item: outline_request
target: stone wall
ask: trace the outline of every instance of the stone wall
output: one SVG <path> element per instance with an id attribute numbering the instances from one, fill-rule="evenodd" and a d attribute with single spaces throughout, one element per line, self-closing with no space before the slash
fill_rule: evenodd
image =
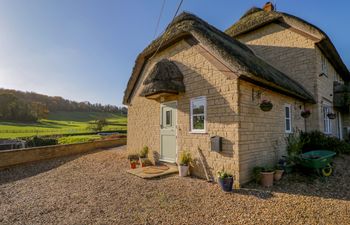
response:
<path id="1" fill-rule="evenodd" d="M 210 174 L 215 177 L 218 170 L 223 168 L 235 174 L 237 180 L 239 179 L 237 154 L 238 148 L 237 137 L 238 139 L 238 93 L 237 80 L 224 74 L 203 56 L 203 50 L 197 46 L 191 46 L 184 41 L 182 41 L 157 54 L 146 66 L 136 90 L 131 100 L 128 117 L 128 152 L 139 152 L 143 145 L 148 145 L 152 151 L 160 152 L 160 102 L 153 100 L 138 96 L 142 89 L 142 83 L 149 71 L 156 62 L 163 58 L 168 58 L 176 62 L 184 76 L 184 83 L 186 87 L 186 92 L 175 98 L 178 102 L 177 117 L 177 157 L 184 150 L 190 151 L 195 159 L 194 166 L 191 171 L 195 176 L 204 177 L 204 172 L 199 162 L 198 147 L 202 150 L 206 164 Z M 190 99 L 198 96 L 207 96 L 207 132 L 203 134 L 190 133 Z M 223 151 L 219 153 L 210 151 L 210 137 L 216 135 L 223 137 Z M 165 99 L 164 102 L 174 99 Z"/>
<path id="2" fill-rule="evenodd" d="M 304 109 L 304 103 L 287 96 L 270 91 L 244 81 L 240 81 L 239 85 L 240 101 L 240 115 L 239 138 L 239 158 L 240 182 L 245 183 L 251 179 L 253 168 L 256 166 L 274 166 L 281 157 L 283 155 L 287 155 L 285 139 L 289 134 L 285 132 L 285 115 L 284 106 L 289 103 L 292 107 L 292 127 L 294 132 L 297 130 L 305 130 L 305 119 L 300 116 L 301 111 Z M 272 110 L 268 112 L 264 112 L 260 109 L 259 104 L 263 99 L 270 100 L 273 104 Z"/>
<path id="3" fill-rule="evenodd" d="M 317 80 L 318 76 L 317 71 L 317 60 L 315 52 L 315 45 L 314 41 L 290 29 L 289 29 L 273 23 L 238 37 L 238 39 L 253 49 L 255 53 L 273 66 L 300 83 L 302 85 L 318 100 L 319 88 L 317 85 Z M 321 130 L 320 121 L 322 120 L 322 116 L 320 113 L 319 106 L 315 104 L 310 104 L 306 107 L 311 110 L 312 114 L 307 122 L 307 130 Z"/>
<path id="4" fill-rule="evenodd" d="M 109 140 L 105 140 L 83 143 L 60 145 L 48 146 L 32 148 L 9 150 L 0 151 L 0 168 L 4 168 L 20 164 L 28 163 L 43 160 L 72 155 L 83 153 L 93 150 L 103 148 L 107 148 L 114 147 L 126 144 L 126 137 L 121 139 Z"/>

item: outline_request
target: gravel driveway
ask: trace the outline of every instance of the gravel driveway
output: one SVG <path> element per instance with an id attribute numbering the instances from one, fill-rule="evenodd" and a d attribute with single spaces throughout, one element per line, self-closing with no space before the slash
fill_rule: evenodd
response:
<path id="1" fill-rule="evenodd" d="M 0 171 L 0 224 L 350 224 L 350 174 L 349 157 L 337 159 L 337 169 L 335 175 L 327 180 L 313 179 L 295 175 L 284 177 L 282 181 L 271 189 L 264 189 L 254 184 L 250 184 L 238 191 L 228 194 L 221 192 L 217 184 L 210 184 L 203 180 L 192 178 L 181 178 L 175 175 L 153 180 L 145 180 L 132 176 L 124 171 L 129 167 L 126 158 L 125 146 L 84 155 L 68 157 Z"/>

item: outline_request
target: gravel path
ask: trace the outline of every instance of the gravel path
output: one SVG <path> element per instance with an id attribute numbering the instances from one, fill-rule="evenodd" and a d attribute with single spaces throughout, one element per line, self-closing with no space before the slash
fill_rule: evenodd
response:
<path id="1" fill-rule="evenodd" d="M 229 194 L 221 192 L 218 185 L 208 183 L 203 180 L 192 178 L 181 178 L 176 175 L 154 180 L 145 180 L 129 175 L 125 171 L 128 167 L 125 148 L 121 147 L 79 156 L 68 157 L 0 171 L 0 224 L 350 224 L 350 174 L 349 157 L 337 159 L 337 173 L 326 181 L 294 175 L 286 177 L 271 189 L 264 189 L 254 184 L 250 184 L 240 190 Z"/>

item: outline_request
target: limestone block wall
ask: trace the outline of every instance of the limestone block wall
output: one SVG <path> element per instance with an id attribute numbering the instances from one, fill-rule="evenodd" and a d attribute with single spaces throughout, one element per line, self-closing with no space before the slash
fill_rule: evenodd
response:
<path id="1" fill-rule="evenodd" d="M 317 79 L 316 67 L 317 63 L 315 45 L 314 41 L 298 33 L 277 24 L 272 23 L 261 28 L 240 36 L 237 39 L 241 41 L 253 49 L 255 53 L 273 66 L 300 83 L 303 86 L 318 99 L 319 89 Z M 321 128 L 319 122 L 322 118 L 320 114 L 319 107 L 315 104 L 311 104 L 306 107 L 311 110 L 312 114 L 307 122 L 307 130 L 320 130 Z"/>
<path id="2" fill-rule="evenodd" d="M 145 145 L 149 146 L 152 151 L 160 151 L 160 106 L 161 102 L 140 97 L 139 94 L 142 89 L 142 83 L 149 71 L 156 62 L 163 58 L 168 58 L 176 62 L 184 76 L 184 83 L 186 87 L 186 92 L 176 98 L 178 102 L 177 117 L 177 156 L 184 150 L 191 152 L 195 160 L 193 164 L 192 173 L 197 176 L 204 177 L 204 172 L 200 163 L 197 149 L 200 148 L 203 154 L 205 163 L 210 175 L 215 177 L 218 170 L 223 168 L 234 174 L 239 180 L 238 163 L 238 95 L 237 80 L 224 74 L 205 58 L 198 47 L 188 45 L 186 42 L 182 41 L 157 54 L 146 66 L 129 107 L 128 122 L 128 152 L 138 152 Z M 207 100 L 207 132 L 203 134 L 193 133 L 190 132 L 190 99 L 198 96 L 206 96 Z M 223 137 L 223 151 L 219 153 L 210 151 L 210 137 L 216 135 Z M 164 99 L 164 102 L 170 100 L 174 99 Z"/>
<path id="3" fill-rule="evenodd" d="M 300 130 L 305 130 L 305 119 L 300 116 L 301 111 L 304 109 L 304 103 L 293 98 L 270 91 L 249 83 L 240 80 L 239 85 L 239 89 L 240 97 L 239 101 L 240 113 L 239 138 L 239 158 L 240 182 L 244 183 L 250 180 L 252 176 L 252 171 L 255 166 L 274 166 L 282 155 L 287 155 L 286 150 L 286 144 L 285 139 L 289 134 L 285 132 L 285 113 L 284 108 L 285 104 L 290 104 L 292 108 L 292 123 L 293 131 Z M 263 99 L 270 100 L 273 104 L 272 110 L 268 112 L 264 112 L 259 108 L 259 104 Z M 261 93 L 261 97 L 259 98 L 259 93 Z"/>
<path id="4" fill-rule="evenodd" d="M 337 74 L 335 70 L 326 58 L 327 68 L 327 70 L 326 75 L 319 76 L 322 72 L 322 60 L 321 58 L 323 54 L 320 50 L 320 49 L 316 47 L 316 72 L 317 76 L 318 98 L 318 103 L 317 109 L 320 115 L 319 126 L 321 131 L 323 131 L 324 127 L 323 118 L 323 107 L 326 106 L 330 106 L 332 107 L 334 112 L 337 110 L 333 108 L 333 91 L 334 93 L 333 87 L 334 81 L 335 81 L 340 78 L 337 78 Z M 337 119 L 333 120 L 331 120 L 331 135 L 334 136 L 338 137 L 339 134 L 338 123 Z M 339 81 L 342 82 L 342 80 Z"/>

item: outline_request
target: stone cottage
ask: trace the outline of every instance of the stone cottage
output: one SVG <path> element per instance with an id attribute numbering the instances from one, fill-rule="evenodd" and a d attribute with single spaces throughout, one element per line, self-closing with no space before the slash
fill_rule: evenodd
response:
<path id="1" fill-rule="evenodd" d="M 213 176 L 221 168 L 233 172 L 237 186 L 250 180 L 253 166 L 273 164 L 285 153 L 285 137 L 296 130 L 320 130 L 327 134 L 343 138 L 350 119 L 348 112 L 347 86 L 345 84 L 350 78 L 348 70 L 331 41 L 323 31 L 301 19 L 291 15 L 275 11 L 272 4 L 267 3 L 263 9 L 253 7 L 237 22 L 224 32 L 218 29 L 192 14 L 182 13 L 167 27 L 166 31 L 139 54 L 124 95 L 124 104 L 128 105 L 128 152 L 138 152 L 146 144 L 151 150 L 159 152 L 161 160 L 168 162 L 176 162 L 180 152 L 186 150 L 190 151 L 195 158 L 199 158 L 197 148 L 203 153 L 206 168 Z M 195 161 L 191 172 L 195 175 L 203 177 L 204 173 L 199 162 Z M 274 104 L 270 111 L 262 111 L 259 106 L 264 99 Z M 211 146 L 212 137 L 221 137 L 221 144 L 218 149 Z M 302 118 L 301 111 L 308 109 L 312 112 L 310 118 Z M 330 113 L 336 113 L 336 119 L 331 120 L 326 116 Z"/>

